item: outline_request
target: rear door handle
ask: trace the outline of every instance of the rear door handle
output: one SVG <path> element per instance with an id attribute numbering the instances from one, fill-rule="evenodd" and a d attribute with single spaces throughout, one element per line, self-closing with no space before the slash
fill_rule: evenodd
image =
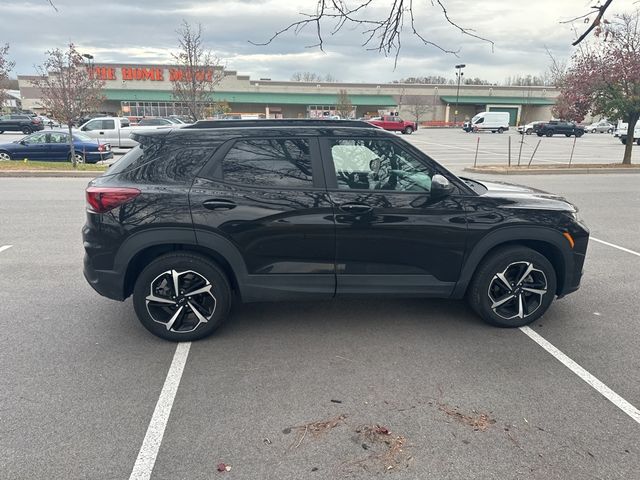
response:
<path id="1" fill-rule="evenodd" d="M 203 206 L 207 209 L 212 210 L 229 210 L 235 208 L 237 205 L 233 201 L 222 199 L 210 199 L 203 202 Z"/>
<path id="2" fill-rule="evenodd" d="M 371 212 L 374 209 L 370 206 L 365 204 L 357 203 L 347 203 L 349 204 L 344 204 L 337 207 L 342 211 L 347 213 L 356 214 L 362 214 Z"/>

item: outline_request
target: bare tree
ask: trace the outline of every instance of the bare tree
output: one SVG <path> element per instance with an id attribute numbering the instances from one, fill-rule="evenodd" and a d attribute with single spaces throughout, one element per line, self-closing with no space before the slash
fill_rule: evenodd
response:
<path id="1" fill-rule="evenodd" d="M 424 114 L 430 111 L 432 107 L 429 103 L 428 97 L 423 95 L 406 95 L 403 100 L 406 106 L 406 110 L 411 114 L 412 120 L 418 123 L 422 121 Z"/>
<path id="2" fill-rule="evenodd" d="M 341 118 L 345 118 L 347 119 L 352 117 L 353 109 L 353 105 L 349 97 L 348 93 L 346 89 L 340 89 L 338 93 L 336 104 L 336 110 Z"/>
<path id="3" fill-rule="evenodd" d="M 81 155 L 77 156 L 74 148 L 72 136 L 72 127 L 76 119 L 89 112 L 98 108 L 104 98 L 102 94 L 104 83 L 94 76 L 73 44 L 70 44 L 67 51 L 57 49 L 46 51 L 47 58 L 42 66 L 37 67 L 40 76 L 33 81 L 34 85 L 42 90 L 42 104 L 52 117 L 68 125 L 70 153 L 70 158 L 75 169 L 79 160 L 84 160 Z"/>
<path id="4" fill-rule="evenodd" d="M 306 72 L 295 72 L 291 77 L 291 81 L 302 82 L 307 82 L 311 83 L 318 82 L 333 83 L 337 82 L 336 78 L 330 74 L 323 75 L 312 72 L 304 71 Z"/>
<path id="5" fill-rule="evenodd" d="M 173 89 L 173 97 L 178 101 L 185 103 L 193 120 L 196 121 L 203 118 L 206 106 L 212 101 L 212 96 L 215 86 L 219 84 L 224 76 L 220 61 L 209 49 L 205 48 L 202 36 L 202 29 L 200 24 L 194 27 L 184 20 L 177 32 L 179 36 L 178 43 L 179 48 L 178 53 L 172 55 L 177 67 L 169 71 Z"/>
<path id="6" fill-rule="evenodd" d="M 301 13 L 302 19 L 286 26 L 277 31 L 265 42 L 249 42 L 255 45 L 266 45 L 271 43 L 277 38 L 289 32 L 297 35 L 308 27 L 314 30 L 316 42 L 308 47 L 316 47 L 323 51 L 327 30 L 331 36 L 337 34 L 344 28 L 348 30 L 360 28 L 364 38 L 363 45 L 366 49 L 378 51 L 386 56 L 395 55 L 396 65 L 402 44 L 402 33 L 407 32 L 425 45 L 434 47 L 444 52 L 456 55 L 459 50 L 443 46 L 431 40 L 420 30 L 415 17 L 418 11 L 424 11 L 431 6 L 437 11 L 432 15 L 439 15 L 443 21 L 464 35 L 488 43 L 493 51 L 495 42 L 476 33 L 473 28 L 463 27 L 453 19 L 448 10 L 446 0 L 430 0 L 414 4 L 414 0 L 394 0 L 390 2 L 383 0 L 315 0 L 315 11 Z M 562 23 L 569 23 L 581 19 L 590 26 L 573 42 L 573 46 L 578 45 L 593 32 L 596 36 L 603 31 L 603 25 L 607 22 L 604 15 L 614 0 L 599 0 L 588 12 Z"/>
<path id="7" fill-rule="evenodd" d="M 13 61 L 9 61 L 7 57 L 9 49 L 9 44 L 5 44 L 4 46 L 0 46 L 0 110 L 1 112 L 5 101 L 6 101 L 7 97 L 5 90 L 7 86 L 9 79 L 9 74 L 15 65 Z"/>

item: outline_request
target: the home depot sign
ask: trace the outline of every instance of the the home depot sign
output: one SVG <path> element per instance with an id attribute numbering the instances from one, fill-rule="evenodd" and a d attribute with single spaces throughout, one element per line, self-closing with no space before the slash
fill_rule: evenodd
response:
<path id="1" fill-rule="evenodd" d="M 194 74 L 197 81 L 213 81 L 213 69 L 196 70 L 193 74 L 189 69 L 172 68 L 146 67 L 120 67 L 122 68 L 96 66 L 89 69 L 89 75 L 105 81 L 112 81 L 121 79 L 123 81 L 163 81 L 167 80 L 171 81 L 190 80 Z M 168 70 L 168 76 L 165 74 Z M 118 78 L 118 71 L 120 78 Z"/>

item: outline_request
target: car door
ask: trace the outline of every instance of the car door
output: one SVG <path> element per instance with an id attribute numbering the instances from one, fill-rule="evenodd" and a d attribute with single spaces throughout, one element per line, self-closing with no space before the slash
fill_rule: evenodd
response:
<path id="1" fill-rule="evenodd" d="M 34 133 L 26 137 L 21 141 L 24 147 L 20 152 L 21 158 L 26 158 L 30 160 L 48 160 L 47 137 L 47 133 Z"/>
<path id="2" fill-rule="evenodd" d="M 245 301 L 254 298 L 312 296 L 333 296 L 335 292 L 335 244 L 333 210 L 323 183 L 323 172 L 316 138 L 311 137 L 283 136 L 231 140 L 218 150 L 209 164 L 195 181 L 190 194 L 190 203 L 198 242 L 211 250 L 232 249 L 231 255 L 241 259 Z"/>
<path id="3" fill-rule="evenodd" d="M 49 137 L 48 149 L 51 160 L 60 160 L 65 161 L 69 159 L 70 150 L 68 140 L 68 134 L 63 132 L 50 132 Z"/>
<path id="4" fill-rule="evenodd" d="M 333 204 L 336 227 L 336 256 L 337 294 L 378 293 L 435 295 L 441 296 L 450 294 L 459 275 L 465 250 L 467 227 L 463 205 L 459 198 L 460 189 L 454 185 L 452 194 L 439 197 L 431 193 L 432 177 L 437 174 L 450 175 L 426 156 L 408 145 L 393 138 L 337 138 L 322 138 L 321 143 L 329 195 Z"/>

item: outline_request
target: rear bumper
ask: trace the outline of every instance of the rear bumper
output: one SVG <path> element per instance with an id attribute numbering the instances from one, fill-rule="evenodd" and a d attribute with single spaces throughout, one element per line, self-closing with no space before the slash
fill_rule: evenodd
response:
<path id="1" fill-rule="evenodd" d="M 84 266 L 83 270 L 84 276 L 87 281 L 96 292 L 105 297 L 115 300 L 123 301 L 125 298 L 123 294 L 124 289 L 123 284 L 124 279 L 122 274 L 120 272 L 100 270 L 95 269 L 91 263 L 90 257 L 85 253 L 84 260 Z"/>

